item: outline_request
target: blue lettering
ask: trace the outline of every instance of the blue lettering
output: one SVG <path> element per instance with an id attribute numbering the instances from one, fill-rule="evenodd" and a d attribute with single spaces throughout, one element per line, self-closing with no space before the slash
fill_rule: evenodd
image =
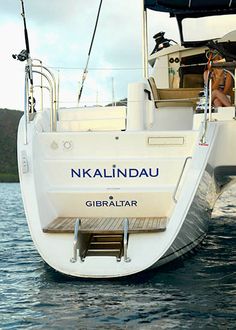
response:
<path id="1" fill-rule="evenodd" d="M 129 201 L 127 200 L 120 200 L 116 201 L 110 200 L 97 200 L 93 201 L 89 200 L 85 202 L 85 205 L 88 207 L 137 207 L 137 204 L 138 202 L 134 200 Z"/>
<path id="2" fill-rule="evenodd" d="M 145 169 L 143 168 L 140 173 L 139 176 L 139 177 L 143 177 L 142 176 L 148 177 L 148 175 Z"/>
<path id="3" fill-rule="evenodd" d="M 74 175 L 78 177 L 80 177 L 80 170 L 79 168 L 77 173 L 74 169 L 71 169 L 71 177 L 74 177 Z"/>
<path id="4" fill-rule="evenodd" d="M 82 174 L 83 172 L 83 177 L 85 178 L 87 176 L 91 178 L 92 177 L 90 173 L 88 173 L 92 170 L 90 169 L 86 169 L 88 170 L 83 169 Z"/>
<path id="5" fill-rule="evenodd" d="M 117 169 L 117 178 L 118 176 L 119 178 L 121 173 L 121 176 L 126 177 L 127 177 L 127 169 L 124 169 L 124 171 L 120 170 L 122 169 Z"/>
<path id="6" fill-rule="evenodd" d="M 156 168 L 156 173 L 152 173 L 152 169 L 150 167 L 149 172 L 149 176 L 152 177 L 157 177 L 159 174 L 159 170 L 160 169 Z"/>
<path id="7" fill-rule="evenodd" d="M 159 169 L 157 168 L 147 168 L 149 169 L 143 168 L 139 169 L 133 168 L 125 168 L 119 169 L 121 168 L 103 169 L 93 169 L 89 168 L 89 169 L 84 168 L 80 169 L 75 169 L 71 168 L 71 176 L 72 178 L 76 177 L 81 178 L 110 178 L 143 178 L 141 177 L 149 178 L 153 178 L 158 176 L 159 174 Z"/>
<path id="8" fill-rule="evenodd" d="M 103 177 L 102 174 L 99 169 L 96 169 L 94 173 L 93 177 L 100 176 L 102 178 Z"/>
<path id="9" fill-rule="evenodd" d="M 104 169 L 104 177 L 106 178 L 110 178 L 115 177 L 114 174 L 114 168 L 113 171 L 113 175 L 109 175 L 108 176 L 107 171 L 108 170 Z"/>
<path id="10" fill-rule="evenodd" d="M 140 172 L 136 169 L 134 168 L 130 168 L 132 169 L 129 169 L 129 177 L 134 178 L 132 177 L 137 177 L 139 173 Z"/>

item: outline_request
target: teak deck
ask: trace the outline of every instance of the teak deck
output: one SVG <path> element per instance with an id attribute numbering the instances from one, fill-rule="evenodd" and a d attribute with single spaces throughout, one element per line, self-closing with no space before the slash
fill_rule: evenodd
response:
<path id="1" fill-rule="evenodd" d="M 81 218 L 81 223 L 80 232 L 84 233 L 115 234 L 119 234 L 123 233 L 123 223 L 125 218 Z M 129 218 L 129 233 L 142 233 L 163 231 L 166 229 L 167 217 L 147 217 L 145 218 Z M 43 232 L 48 233 L 73 233 L 75 223 L 78 218 L 74 217 L 58 217 L 47 226 L 48 227 L 43 228 Z"/>

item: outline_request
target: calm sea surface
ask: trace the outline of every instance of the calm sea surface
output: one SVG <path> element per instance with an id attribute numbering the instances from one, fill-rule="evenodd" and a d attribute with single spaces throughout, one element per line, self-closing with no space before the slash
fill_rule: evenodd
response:
<path id="1" fill-rule="evenodd" d="M 121 280 L 84 280 L 68 278 L 57 273 L 47 266 L 39 256 L 32 243 L 26 223 L 20 192 L 19 184 L 0 184 L 0 329 L 205 329 L 236 329 L 236 194 L 236 188 L 232 189 L 223 195 L 216 205 L 212 221 L 207 238 L 195 254 L 157 271 Z"/>

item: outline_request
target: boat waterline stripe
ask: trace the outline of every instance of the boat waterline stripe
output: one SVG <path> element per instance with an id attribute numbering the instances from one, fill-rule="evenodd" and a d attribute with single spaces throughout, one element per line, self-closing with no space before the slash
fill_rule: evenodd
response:
<path id="1" fill-rule="evenodd" d="M 201 240 L 199 239 L 203 240 L 206 235 L 206 233 L 201 234 L 197 239 L 196 239 L 192 242 L 189 243 L 183 247 L 182 247 L 179 249 L 167 255 L 160 258 L 159 260 L 162 260 L 169 257 L 174 254 L 175 254 L 189 246 L 193 245 L 196 241 Z"/>

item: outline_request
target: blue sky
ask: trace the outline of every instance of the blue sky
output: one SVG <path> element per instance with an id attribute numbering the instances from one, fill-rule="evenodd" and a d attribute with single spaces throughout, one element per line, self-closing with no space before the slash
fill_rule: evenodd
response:
<path id="1" fill-rule="evenodd" d="M 45 65 L 60 68 L 61 94 L 61 100 L 66 101 L 65 105 L 75 105 L 83 71 L 86 61 L 100 0 L 25 0 L 25 8 L 30 44 L 31 56 L 42 60 Z M 141 21 L 142 15 L 141 6 L 142 0 L 103 0 L 100 18 L 89 64 L 89 72 L 84 86 L 84 90 L 81 102 L 89 105 L 97 103 L 105 104 L 112 101 L 112 79 L 114 84 L 115 98 L 118 100 L 127 96 L 127 83 L 142 80 L 142 28 Z M 0 88 L 1 92 L 0 103 L 1 108 L 5 107 L 13 109 L 23 110 L 24 72 L 24 63 L 12 59 L 11 55 L 25 49 L 20 0 L 1 0 L 0 24 L 1 52 L 0 70 L 1 74 L 0 81 Z M 176 38 L 177 34 L 175 22 L 170 25 L 167 14 L 158 14 L 149 12 L 150 26 L 150 51 L 154 46 L 152 36 L 160 30 L 165 30 L 168 38 Z"/>

